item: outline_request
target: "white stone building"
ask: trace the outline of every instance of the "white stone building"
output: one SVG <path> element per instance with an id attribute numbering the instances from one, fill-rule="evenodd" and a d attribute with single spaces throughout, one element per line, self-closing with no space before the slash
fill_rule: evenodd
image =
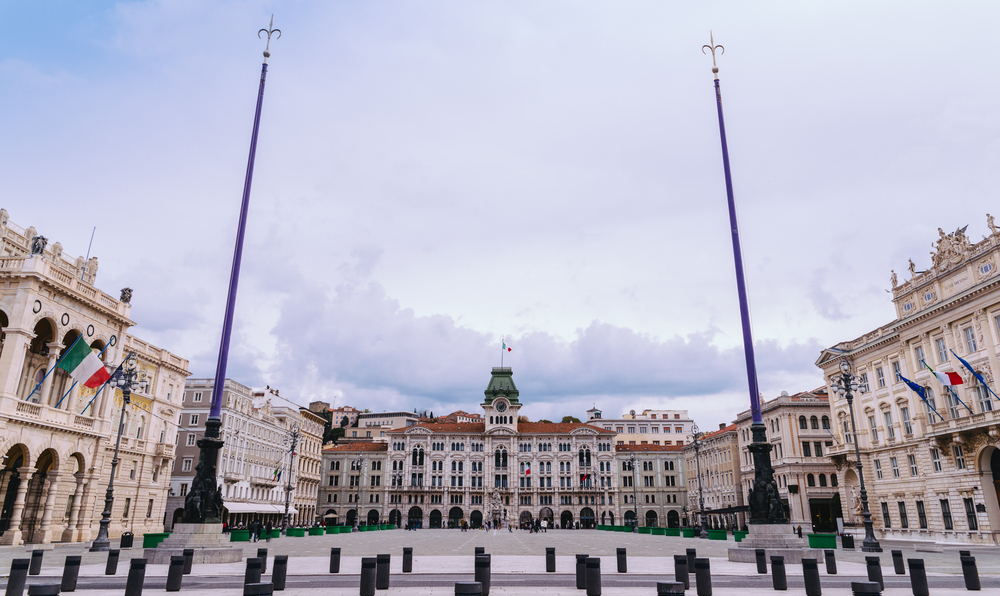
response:
<path id="1" fill-rule="evenodd" d="M 595 407 L 587 411 L 588 423 L 614 432 L 618 435 L 615 440 L 616 445 L 685 445 L 691 441 L 693 421 L 686 410 L 659 410 L 647 409 L 638 414 L 633 410 L 617 419 L 602 418 L 602 412 Z"/>

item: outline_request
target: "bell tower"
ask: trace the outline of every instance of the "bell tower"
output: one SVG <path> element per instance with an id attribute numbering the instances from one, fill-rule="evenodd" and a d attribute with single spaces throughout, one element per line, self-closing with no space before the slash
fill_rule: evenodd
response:
<path id="1" fill-rule="evenodd" d="M 485 392 L 485 398 L 482 405 L 484 412 L 485 428 L 486 432 L 499 427 L 508 429 L 517 433 L 517 421 L 521 405 L 518 399 L 519 393 L 512 379 L 512 369 L 508 367 L 493 367 L 490 382 Z"/>

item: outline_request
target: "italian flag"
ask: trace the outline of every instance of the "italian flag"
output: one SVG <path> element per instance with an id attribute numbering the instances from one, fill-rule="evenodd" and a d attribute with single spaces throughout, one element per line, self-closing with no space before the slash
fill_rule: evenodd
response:
<path id="1" fill-rule="evenodd" d="M 924 364 L 941 383 L 943 386 L 951 386 L 965 384 L 962 378 L 958 373 L 952 372 L 937 372 L 924 362 Z"/>
<path id="2" fill-rule="evenodd" d="M 60 360 L 58 367 L 66 371 L 78 382 L 89 388 L 96 388 L 108 380 L 110 376 L 103 363 L 86 343 L 78 339 L 63 356 Z"/>
<path id="3" fill-rule="evenodd" d="M 511 348 L 507 346 L 504 339 L 502 337 L 502 350 L 507 352 L 511 352 Z"/>
<path id="4" fill-rule="evenodd" d="M 530 475 L 531 471 L 530 469 L 530 465 L 529 463 L 526 467 L 526 475 Z"/>

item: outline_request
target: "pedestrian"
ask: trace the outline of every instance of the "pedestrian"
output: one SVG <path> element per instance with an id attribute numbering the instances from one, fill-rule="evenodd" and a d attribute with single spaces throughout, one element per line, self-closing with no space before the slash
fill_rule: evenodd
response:
<path id="1" fill-rule="evenodd" d="M 271 531 L 273 526 L 271 521 L 269 520 L 266 525 L 265 527 L 266 531 L 266 541 L 269 542 L 271 538 Z"/>

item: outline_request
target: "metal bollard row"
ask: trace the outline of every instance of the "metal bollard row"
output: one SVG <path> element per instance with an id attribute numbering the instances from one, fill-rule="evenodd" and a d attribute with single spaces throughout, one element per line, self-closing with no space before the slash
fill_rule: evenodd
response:
<path id="1" fill-rule="evenodd" d="M 586 560 L 589 555 L 587 554 L 576 554 L 576 589 L 586 589 Z"/>
<path id="2" fill-rule="evenodd" d="M 961 556 L 961 562 L 962 570 L 965 582 L 966 589 L 972 591 L 977 591 L 981 590 L 981 586 L 975 557 L 969 556 Z"/>
<path id="3" fill-rule="evenodd" d="M 125 596 L 141 596 L 143 588 L 144 579 L 146 570 L 146 559 L 142 558 L 133 558 L 130 562 L 130 567 L 125 590 Z"/>
<path id="4" fill-rule="evenodd" d="M 906 569 L 903 558 L 902 551 L 900 550 L 891 550 L 891 554 L 893 562 L 895 574 L 900 575 L 906 575 Z"/>
<path id="5" fill-rule="evenodd" d="M 81 556 L 77 555 L 66 556 L 63 574 L 61 579 L 60 590 L 66 592 L 71 592 L 76 590 L 79 574 L 81 562 Z"/>
<path id="6" fill-rule="evenodd" d="M 585 562 L 586 568 L 586 592 L 587 596 L 601 596 L 601 579 L 600 558 L 596 557 L 588 557 Z M 624 551 L 623 548 L 618 550 Z"/>
<path id="7" fill-rule="evenodd" d="M 274 591 L 282 591 L 285 589 L 288 557 L 287 555 L 275 555 L 271 579 Z"/>
<path id="8" fill-rule="evenodd" d="M 337 547 L 332 547 L 330 557 L 330 563 L 329 567 L 330 573 L 339 573 L 340 569 L 341 548 Z"/>
<path id="9" fill-rule="evenodd" d="M 402 568 L 402 572 L 407 573 L 412 573 L 412 559 L 413 547 L 404 547 L 403 550 Z"/>
<path id="10" fill-rule="evenodd" d="M 41 570 L 44 553 L 44 550 L 33 550 L 30 556 L 29 575 L 39 575 Z"/>
<path id="11" fill-rule="evenodd" d="M 626 548 L 616 548 L 617 565 L 617 569 L 618 573 L 627 573 L 627 559 Z"/>
<path id="12" fill-rule="evenodd" d="M 255 558 L 246 558 L 246 566 L 244 584 L 260 583 L 261 579 L 261 559 L 253 557 Z"/>
<path id="13" fill-rule="evenodd" d="M 376 554 L 376 590 L 386 590 L 389 588 L 390 578 L 390 566 L 391 554 Z"/>
<path id="14" fill-rule="evenodd" d="M 835 552 L 834 550 L 824 550 L 825 557 L 826 569 L 828 575 L 837 575 L 837 568 Z"/>
<path id="15" fill-rule="evenodd" d="M 771 555 L 771 570 L 773 589 L 777 591 L 783 591 L 787 590 L 787 581 L 786 572 L 784 564 L 784 556 L 775 556 Z"/>
<path id="16" fill-rule="evenodd" d="M 257 556 L 261 561 L 261 573 L 263 574 L 267 573 L 267 564 L 268 548 L 258 548 L 257 552 Z"/>
<path id="17" fill-rule="evenodd" d="M 767 574 L 766 553 L 765 549 L 759 549 L 755 549 L 755 557 L 757 568 L 758 574 Z"/>
<path id="18" fill-rule="evenodd" d="M 712 596 L 711 574 L 710 569 L 710 562 L 708 558 L 695 558 L 695 572 L 697 588 L 697 596 Z"/>
<path id="19" fill-rule="evenodd" d="M 684 590 L 690 589 L 689 574 L 686 555 L 674 555 L 675 578 L 675 582 L 681 584 Z"/>
<path id="20" fill-rule="evenodd" d="M 556 572 L 555 547 L 546 547 L 546 573 L 552 573 Z"/>
<path id="21" fill-rule="evenodd" d="M 192 570 L 193 561 L 194 549 L 183 549 L 182 553 L 183 563 L 182 574 L 185 575 L 190 574 Z"/>
<path id="22" fill-rule="evenodd" d="M 914 596 L 929 596 L 929 589 L 923 559 L 908 559 L 907 562 L 909 568 L 911 581 L 911 588 Z"/>
<path id="23" fill-rule="evenodd" d="M 804 579 L 806 596 L 822 596 L 822 592 L 817 560 L 814 558 L 802 558 L 803 575 Z"/>
<path id="24" fill-rule="evenodd" d="M 882 571 L 880 564 L 880 558 L 877 556 L 865 556 L 867 566 L 867 570 L 869 582 L 876 582 L 879 586 L 880 590 L 884 590 L 884 581 Z"/>
<path id="25" fill-rule="evenodd" d="M 360 590 L 360 596 L 375 596 L 376 567 L 377 563 L 375 557 L 363 557 L 361 561 Z"/>
<path id="26" fill-rule="evenodd" d="M 6 588 L 6 596 L 23 596 L 25 585 L 28 573 L 30 562 L 26 557 L 21 559 L 13 559 L 11 565 Z"/>
<path id="27" fill-rule="evenodd" d="M 108 551 L 108 556 L 105 573 L 107 575 L 116 575 L 120 554 L 120 549 L 112 549 Z"/>
<path id="28" fill-rule="evenodd" d="M 182 554 L 181 556 L 171 556 L 167 576 L 165 591 L 170 592 L 175 592 L 181 590 L 185 564 L 185 558 Z"/>
<path id="29" fill-rule="evenodd" d="M 487 554 L 480 554 L 475 556 L 474 566 L 475 570 L 474 578 L 475 582 L 479 583 L 481 587 L 482 596 L 488 596 L 491 582 L 491 555 Z"/>

